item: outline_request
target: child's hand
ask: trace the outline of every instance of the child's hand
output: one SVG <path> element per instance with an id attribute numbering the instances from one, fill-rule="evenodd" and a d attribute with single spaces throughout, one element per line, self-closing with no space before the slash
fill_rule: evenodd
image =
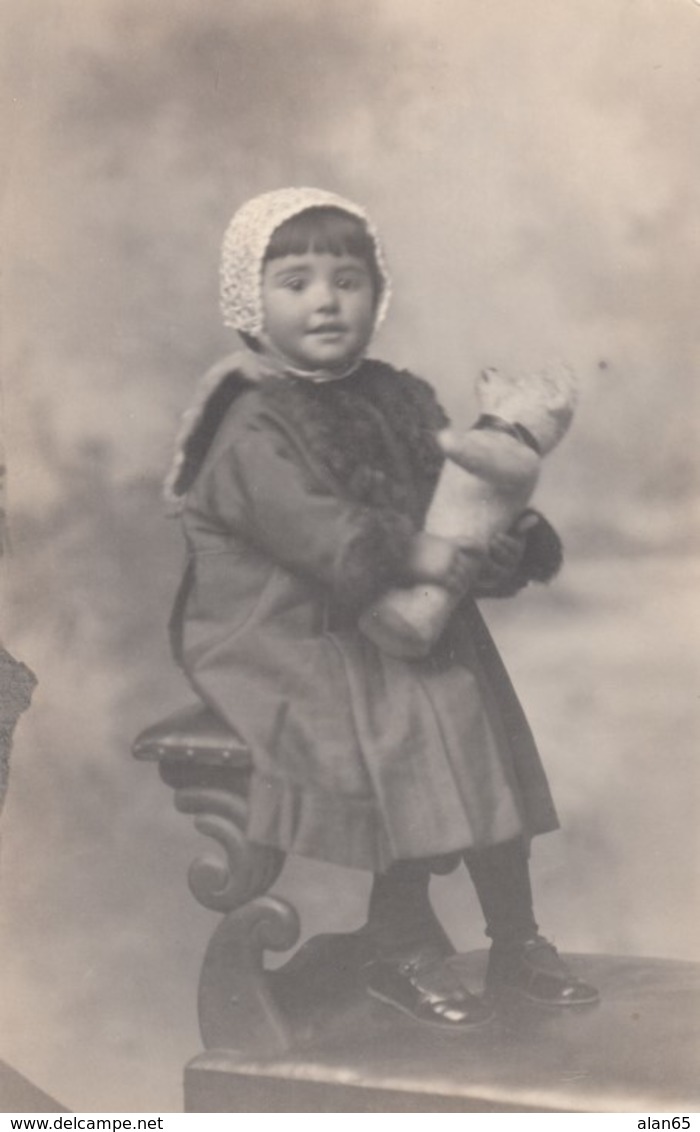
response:
<path id="1" fill-rule="evenodd" d="M 419 582 L 439 584 L 452 592 L 460 595 L 466 592 L 475 575 L 481 555 L 465 547 L 459 547 L 446 539 L 423 532 L 415 536 L 407 564 L 407 580 L 413 583 Z"/>
<path id="2" fill-rule="evenodd" d="M 495 536 L 490 543 L 488 555 L 479 575 L 477 591 L 479 596 L 511 596 L 527 584 L 528 578 L 520 569 L 527 544 L 528 534 L 541 522 L 538 514 L 532 511 L 526 511 L 518 519 L 509 531 Z"/>

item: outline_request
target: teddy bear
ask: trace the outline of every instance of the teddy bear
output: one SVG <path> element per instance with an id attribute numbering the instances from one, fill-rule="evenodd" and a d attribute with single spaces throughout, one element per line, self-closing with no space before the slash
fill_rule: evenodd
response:
<path id="1" fill-rule="evenodd" d="M 425 520 L 425 531 L 456 542 L 472 559 L 468 589 L 476 586 L 493 536 L 508 531 L 525 511 L 537 485 L 542 459 L 559 443 L 571 423 L 576 401 L 576 382 L 570 367 L 558 364 L 533 373 L 510 375 L 492 367 L 481 372 L 476 381 L 476 395 L 480 414 L 475 424 L 463 433 L 449 427 L 436 436 L 446 459 Z M 386 653 L 401 658 L 421 658 L 429 653 L 441 635 L 453 610 L 465 595 L 454 595 L 437 584 L 391 589 L 366 610 L 360 620 L 360 629 Z M 546 581 L 559 564 L 537 577 Z"/>

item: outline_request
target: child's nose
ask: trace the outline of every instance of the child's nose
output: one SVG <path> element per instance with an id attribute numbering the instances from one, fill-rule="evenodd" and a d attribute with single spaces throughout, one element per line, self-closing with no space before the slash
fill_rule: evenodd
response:
<path id="1" fill-rule="evenodd" d="M 330 283 L 322 282 L 318 284 L 317 305 L 318 309 L 324 311 L 338 309 L 338 296 L 336 288 Z"/>

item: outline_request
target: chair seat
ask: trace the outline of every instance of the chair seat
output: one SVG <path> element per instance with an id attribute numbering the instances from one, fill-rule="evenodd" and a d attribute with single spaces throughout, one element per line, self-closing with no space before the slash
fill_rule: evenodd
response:
<path id="1" fill-rule="evenodd" d="M 323 994 L 323 977 L 338 981 L 344 977 L 343 952 L 334 965 L 312 939 L 309 966 L 303 973 L 294 969 L 304 949 L 288 965 L 297 1001 L 307 1001 L 311 1023 L 302 1040 L 289 1050 L 262 1058 L 241 1047 L 208 1049 L 188 1065 L 185 1078 L 186 1112 L 362 1112 L 373 1113 L 514 1112 L 696 1113 L 700 1104 L 700 1080 L 697 1051 L 700 1046 L 700 963 L 607 955 L 566 956 L 576 972 L 602 989 L 599 1005 L 565 1008 L 534 1007 L 517 999 L 502 1002 L 495 1024 L 464 1032 L 442 1033 L 370 998 L 360 987 L 342 1000 L 342 1009 L 315 1015 Z M 487 954 L 481 950 L 451 960 L 473 990 L 483 985 Z"/>
<path id="2" fill-rule="evenodd" d="M 200 703 L 175 712 L 143 731 L 134 742 L 132 749 L 133 756 L 139 760 L 175 763 L 192 763 L 209 766 L 222 766 L 247 770 L 251 767 L 250 753 L 242 738 L 212 711 Z"/>

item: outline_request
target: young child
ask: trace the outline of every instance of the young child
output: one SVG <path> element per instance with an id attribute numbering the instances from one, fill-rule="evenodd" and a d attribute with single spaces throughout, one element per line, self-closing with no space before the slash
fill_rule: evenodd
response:
<path id="1" fill-rule="evenodd" d="M 468 993 L 446 959 L 453 950 L 428 901 L 429 876 L 464 861 L 477 891 L 491 941 L 487 989 L 516 992 L 535 1002 L 560 1006 L 594 1002 L 598 992 L 575 977 L 539 932 L 533 913 L 528 864 L 529 838 L 558 827 L 555 811 L 534 742 L 499 656 L 471 596 L 466 597 L 430 657 L 408 662 L 384 654 L 358 630 L 358 617 L 388 587 L 434 581 L 460 593 L 465 575 L 465 552 L 420 530 L 443 460 L 435 435 L 448 421 L 427 382 L 364 355 L 389 302 L 389 279 L 380 240 L 362 208 L 329 192 L 298 187 L 264 194 L 248 202 L 234 217 L 225 236 L 221 273 L 223 320 L 238 331 L 247 348 L 210 372 L 184 423 L 182 442 L 167 487 L 181 507 L 189 558 L 173 621 L 176 654 L 199 696 L 245 739 L 252 754 L 248 836 L 257 843 L 375 873 L 365 934 L 374 958 L 367 970 L 368 992 L 422 1021 L 460 1029 L 489 1019 L 489 1003 Z M 510 534 L 495 541 L 483 567 L 482 593 L 512 594 L 529 580 L 524 567 L 549 525 L 531 511 Z"/>

